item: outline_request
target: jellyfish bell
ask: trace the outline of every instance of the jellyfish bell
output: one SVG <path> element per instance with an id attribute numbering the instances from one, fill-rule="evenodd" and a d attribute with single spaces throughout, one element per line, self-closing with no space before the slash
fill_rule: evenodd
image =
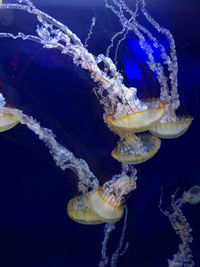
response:
<path id="1" fill-rule="evenodd" d="M 12 128 L 16 125 L 17 125 L 19 121 L 16 115 L 12 114 L 12 113 L 8 111 L 10 110 L 6 110 L 6 106 L 9 107 L 6 104 L 6 101 L 3 95 L 0 92 L 0 132 L 3 132 Z M 11 107 L 10 107 L 11 109 L 13 108 Z"/>
<path id="2" fill-rule="evenodd" d="M 16 118 L 18 117 L 12 114 L 1 113 L 1 110 L 0 112 L 0 132 L 3 132 L 12 128 L 18 124 L 19 122 L 18 118 Z"/>
<path id="3" fill-rule="evenodd" d="M 176 138 L 184 134 L 189 128 L 192 122 L 193 118 L 190 116 L 176 116 L 175 119 L 166 120 L 162 120 L 156 123 L 150 130 L 150 132 L 158 137 L 166 139 L 171 139 Z"/>
<path id="4" fill-rule="evenodd" d="M 90 192 L 89 195 L 90 202 L 93 209 L 104 222 L 108 223 L 115 222 L 119 220 L 120 220 L 123 215 L 124 211 L 123 203 L 119 202 L 118 204 L 117 197 L 113 194 L 107 194 L 100 188 L 99 190 L 93 191 Z"/>
<path id="5" fill-rule="evenodd" d="M 17 125 L 19 121 L 17 117 L 17 116 L 6 110 L 6 103 L 5 99 L 1 93 L 0 94 L 0 132 L 3 132 L 12 128 L 16 125 Z"/>
<path id="6" fill-rule="evenodd" d="M 184 200 L 189 203 L 192 204 L 199 204 L 200 202 L 200 186 L 196 185 L 194 186 L 192 186 L 188 191 L 184 193 Z"/>
<path id="7" fill-rule="evenodd" d="M 143 134 L 137 135 L 133 134 L 128 136 L 124 140 L 119 142 L 111 154 L 113 158 L 123 163 L 130 164 L 138 164 L 146 161 L 154 156 L 158 151 L 160 147 L 161 142 L 160 139 L 150 134 Z"/>
<path id="8" fill-rule="evenodd" d="M 70 200 L 67 205 L 67 213 L 70 218 L 75 221 L 81 224 L 87 224 L 92 225 L 104 223 L 101 219 L 93 210 L 90 205 L 89 199 L 87 195 L 88 194 L 83 194 Z"/>
<path id="9" fill-rule="evenodd" d="M 123 163 L 130 164 L 138 164 L 143 162 L 149 159 L 155 155 L 159 149 L 161 143 L 159 139 L 151 135 L 145 134 L 141 134 L 137 136 L 133 133 L 144 131 L 149 129 L 160 120 L 163 115 L 165 111 L 166 102 L 159 99 L 149 99 L 142 102 L 146 105 L 146 109 L 126 115 L 122 116 L 117 119 L 111 119 L 111 116 L 105 116 L 105 120 L 111 129 L 119 135 L 123 140 L 119 142 L 111 154 L 113 158 Z"/>
<path id="10" fill-rule="evenodd" d="M 81 224 L 91 224 L 89 225 L 98 224 L 116 222 L 122 218 L 124 211 L 123 202 L 124 204 L 124 196 L 128 194 L 128 193 L 136 188 L 135 181 L 130 177 L 124 174 L 119 178 L 115 178 L 110 180 L 96 190 L 91 191 L 74 198 L 69 201 L 67 207 L 67 212 L 70 218 L 75 221 Z"/>
<path id="11" fill-rule="evenodd" d="M 115 132 L 121 136 L 121 134 L 126 133 L 136 133 L 145 131 L 152 128 L 162 117 L 164 115 L 166 102 L 159 99 L 148 99 L 142 102 L 146 105 L 146 109 L 120 116 L 117 118 L 114 117 L 114 114 L 106 114 L 105 116 L 105 120 L 109 127 Z"/>
<path id="12" fill-rule="evenodd" d="M 123 205 L 116 206 L 114 202 L 113 204 L 112 201 L 111 196 L 108 198 L 105 197 L 102 189 L 100 188 L 97 190 L 93 190 L 86 194 L 81 195 L 72 199 L 68 202 L 67 209 L 68 216 L 73 220 L 81 224 L 87 224 L 92 225 L 105 223 L 110 222 L 115 222 L 119 220 L 120 220 L 123 215 L 124 209 Z"/>

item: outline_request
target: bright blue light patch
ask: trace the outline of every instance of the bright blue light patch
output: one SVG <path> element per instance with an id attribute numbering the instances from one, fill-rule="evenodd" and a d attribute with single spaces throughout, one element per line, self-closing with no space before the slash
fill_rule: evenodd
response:
<path id="1" fill-rule="evenodd" d="M 137 64 L 133 64 L 128 58 L 124 58 L 124 65 L 126 73 L 128 79 L 141 79 L 141 70 L 139 70 Z"/>
<path id="2" fill-rule="evenodd" d="M 137 39 L 127 39 L 127 43 L 129 48 L 131 52 L 131 53 L 135 59 L 139 59 L 140 61 L 145 62 L 147 61 L 147 57 L 145 51 L 140 47 L 139 40 Z"/>
<path id="3" fill-rule="evenodd" d="M 138 69 L 138 64 L 133 63 L 136 62 L 140 64 L 144 64 L 148 61 L 148 57 L 145 52 L 141 47 L 138 39 L 131 38 L 133 39 L 127 39 L 127 43 L 130 50 L 130 56 L 131 60 L 129 60 L 128 56 L 123 58 L 125 70 L 126 70 L 127 77 L 129 80 L 132 79 L 141 79 L 142 73 L 140 69 Z M 152 41 L 148 40 L 147 43 L 151 48 L 153 51 L 153 55 L 155 62 L 159 62 L 163 63 L 163 60 L 161 56 L 161 52 L 160 49 L 155 48 L 153 45 Z M 169 48 L 169 44 L 165 37 L 160 37 L 159 42 L 161 44 L 162 44 L 164 48 L 165 46 L 166 54 L 168 54 Z M 157 77 L 155 72 L 154 74 L 156 78 Z"/>

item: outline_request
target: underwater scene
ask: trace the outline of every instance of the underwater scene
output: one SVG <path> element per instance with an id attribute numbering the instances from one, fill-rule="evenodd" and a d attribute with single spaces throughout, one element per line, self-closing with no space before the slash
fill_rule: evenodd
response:
<path id="1" fill-rule="evenodd" d="M 199 0 L 61 0 L 54 1 L 40 0 L 1 0 L 0 5 L 0 207 L 0 267 L 130 267 L 200 267 L 200 142 L 198 137 L 200 132 L 200 5 Z"/>

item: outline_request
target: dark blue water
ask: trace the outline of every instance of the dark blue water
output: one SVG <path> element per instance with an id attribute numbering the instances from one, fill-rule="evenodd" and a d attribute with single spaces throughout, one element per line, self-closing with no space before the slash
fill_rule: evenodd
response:
<path id="1" fill-rule="evenodd" d="M 0 267 L 93 267 L 98 265 L 103 237 L 103 225 L 95 226 L 88 226 L 77 224 L 69 219 L 66 212 L 67 203 L 77 191 L 77 181 L 75 175 L 69 170 L 63 172 L 56 167 L 44 144 L 24 126 L 18 125 L 10 131 L 0 133 Z M 129 211 L 128 226 L 125 239 L 129 242 L 129 248 L 126 254 L 119 259 L 118 266 L 125 267 L 167 267 L 167 261 L 178 249 L 179 240 L 166 217 L 159 212 L 158 205 L 162 185 L 164 194 L 164 208 L 170 204 L 170 196 L 180 187 L 180 193 L 196 184 L 200 184 L 199 136 L 200 124 L 200 89 L 200 48 L 199 18 L 200 6 L 197 0 L 186 1 L 157 0 L 149 2 L 149 9 L 160 24 L 169 28 L 175 37 L 179 62 L 179 87 L 182 106 L 181 110 L 193 116 L 194 120 L 188 132 L 178 139 L 163 140 L 159 152 L 150 160 L 137 166 L 138 174 L 137 189 L 127 202 Z M 0 89 L 9 104 L 36 118 L 44 127 L 51 128 L 57 136 L 57 140 L 73 152 L 76 157 L 84 158 L 96 176 L 102 180 L 120 172 L 120 164 L 111 158 L 110 154 L 118 139 L 103 122 L 103 110 L 92 91 L 95 86 L 88 72 L 74 65 L 71 58 L 55 50 L 48 50 L 28 41 L 0 39 Z M 59 0 L 55 6 L 37 6 L 64 23 L 84 41 L 87 36 L 91 21 L 91 17 L 96 16 L 97 22 L 88 45 L 90 51 L 96 55 L 104 53 L 113 34 L 121 29 L 116 17 L 103 7 L 99 7 L 92 4 L 69 7 L 59 7 Z M 119 52 L 119 69 L 123 71 L 126 85 L 137 86 L 141 97 L 158 95 L 158 83 L 146 66 L 144 53 L 137 47 L 137 39 L 130 33 L 127 40 L 121 46 Z M 0 31 L 33 33 L 37 22 L 35 18 L 22 12 L 13 12 L 0 15 Z M 194 240 L 191 247 L 194 255 L 195 266 L 200 266 L 199 243 L 200 207 L 187 204 L 183 211 L 192 227 Z M 118 244 L 122 223 L 119 221 L 117 229 L 112 233 L 108 249 L 109 256 L 115 250 Z M 129 76 L 126 62 L 132 62 L 134 72 Z"/>

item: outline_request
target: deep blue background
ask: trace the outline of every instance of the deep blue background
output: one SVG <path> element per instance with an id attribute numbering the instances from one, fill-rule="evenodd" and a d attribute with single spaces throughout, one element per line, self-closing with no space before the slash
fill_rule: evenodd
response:
<path id="1" fill-rule="evenodd" d="M 63 172 L 56 167 L 44 144 L 31 132 L 21 124 L 10 130 L 0 134 L 0 267 L 64 267 L 97 266 L 100 259 L 101 242 L 103 238 L 103 225 L 95 226 L 80 225 L 70 220 L 66 213 L 67 202 L 77 192 L 75 175 L 69 170 Z M 164 207 L 168 207 L 171 196 L 178 187 L 181 193 L 195 184 L 200 184 L 199 136 L 200 124 L 199 113 L 200 95 L 199 87 L 200 81 L 200 23 L 199 19 L 200 5 L 198 0 L 155 0 L 147 2 L 152 15 L 163 25 L 171 30 L 176 40 L 179 63 L 179 87 L 182 106 L 181 110 L 192 115 L 194 120 L 188 132 L 180 138 L 171 140 L 163 140 L 160 150 L 151 160 L 137 166 L 138 174 L 137 189 L 127 202 L 129 210 L 128 227 L 125 240 L 129 242 L 129 250 L 119 261 L 118 266 L 127 267 L 167 267 L 167 259 L 177 252 L 179 241 L 167 218 L 162 215 L 158 208 L 161 186 L 164 192 Z M 104 180 L 120 172 L 120 164 L 111 158 L 110 154 L 118 139 L 105 125 L 102 118 L 103 110 L 92 91 L 95 86 L 88 73 L 73 64 L 71 58 L 55 50 L 48 50 L 28 41 L 0 39 L 0 90 L 6 97 L 7 103 L 20 109 L 39 120 L 42 126 L 52 129 L 57 136 L 57 140 L 67 147 L 77 156 L 85 159 L 96 176 Z M 116 17 L 102 5 L 101 7 L 90 5 L 59 6 L 59 0 L 55 7 L 48 7 L 41 1 L 43 10 L 64 23 L 84 41 L 87 36 L 92 17 L 96 16 L 97 21 L 91 39 L 88 43 L 90 51 L 96 55 L 104 53 L 113 34 L 121 29 Z M 129 34 L 127 41 L 120 46 L 118 67 L 123 72 L 126 85 L 137 85 L 140 97 L 158 95 L 158 84 L 146 65 L 144 53 L 138 48 L 134 34 Z M 0 11 L 0 31 L 33 33 L 37 22 L 35 18 L 23 12 L 14 12 Z M 184 212 L 193 229 L 194 240 L 191 247 L 196 265 L 200 267 L 199 244 L 200 206 L 185 205 Z M 117 230 L 112 234 L 108 249 L 109 255 L 116 249 L 120 233 L 121 221 Z M 135 75 L 131 76 L 127 73 L 127 58 L 135 68 Z M 141 19 L 140 22 L 147 23 Z"/>

